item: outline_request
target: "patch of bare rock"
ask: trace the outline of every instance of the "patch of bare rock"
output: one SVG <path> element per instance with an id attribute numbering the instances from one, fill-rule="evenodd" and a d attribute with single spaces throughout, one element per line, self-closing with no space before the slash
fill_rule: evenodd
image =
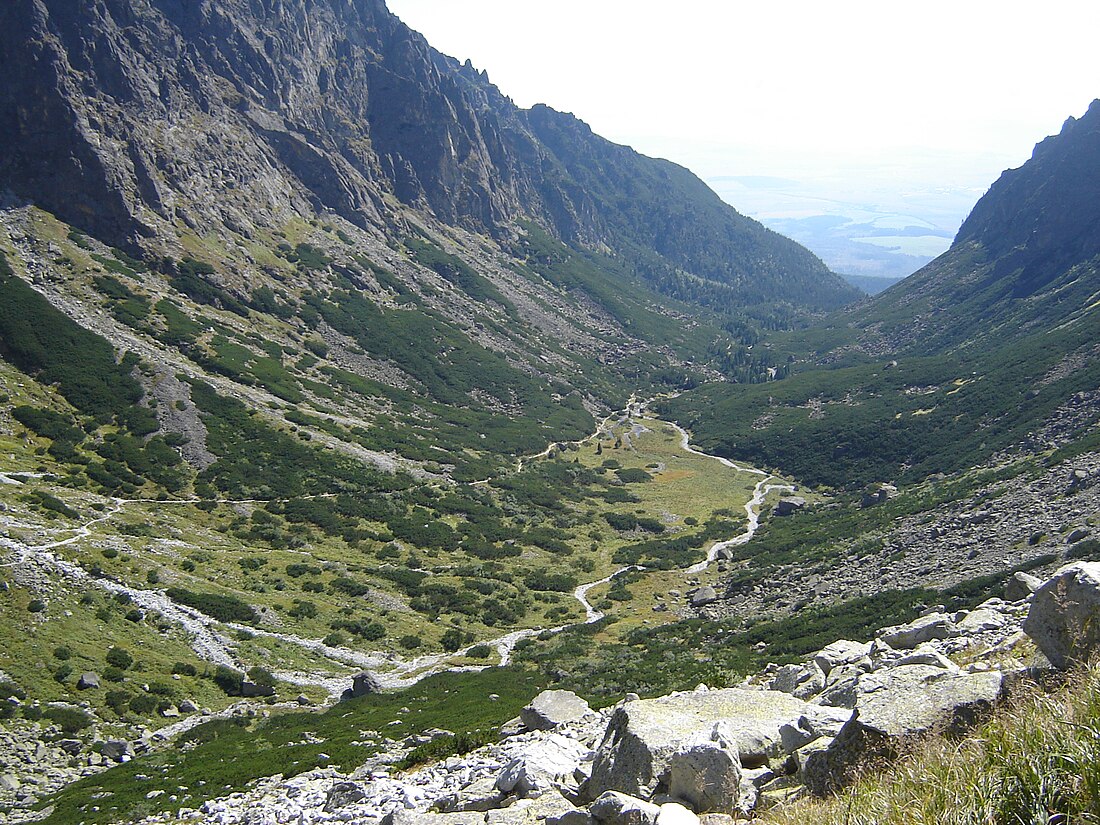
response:
<path id="1" fill-rule="evenodd" d="M 1085 660 L 1100 644 L 1100 563 L 1081 562 L 1065 567 L 1043 584 L 1023 578 L 1014 583 L 1022 593 L 1018 601 L 990 600 L 973 610 L 950 613 L 933 610 L 909 624 L 882 629 L 871 642 L 836 641 L 797 664 L 775 665 L 735 686 L 713 689 L 701 684 L 695 690 L 644 700 L 631 695 L 613 707 L 596 712 L 569 691 L 545 691 L 502 729 L 500 742 L 402 775 L 391 768 L 398 754 L 382 754 L 348 775 L 322 768 L 290 779 L 271 778 L 246 791 L 178 813 L 180 821 L 224 825 L 272 825 L 340 822 L 397 825 L 724 825 L 806 794 L 826 794 L 844 786 L 867 764 L 899 754 L 909 740 L 935 730 L 964 731 L 984 719 L 1015 685 L 1043 670 Z"/>

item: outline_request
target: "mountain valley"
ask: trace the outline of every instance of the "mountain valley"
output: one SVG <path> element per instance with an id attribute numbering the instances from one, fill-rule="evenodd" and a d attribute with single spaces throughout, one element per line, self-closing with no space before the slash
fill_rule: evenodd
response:
<path id="1" fill-rule="evenodd" d="M 599 711 L 704 685 L 730 689 L 766 669 L 803 667 L 836 639 L 870 642 L 886 626 L 994 609 L 1015 629 L 1028 609 L 1017 583 L 1049 578 L 1068 562 L 1100 561 L 1100 234 L 1100 100 L 989 189 L 944 255 L 875 298 L 864 299 L 811 253 L 728 207 L 688 170 L 605 141 L 571 115 L 516 106 L 474 68 L 438 53 L 376 0 L 201 3 L 17 0 L 0 9 L 0 142 L 0 627 L 0 812 L 9 822 L 84 823 L 140 820 L 236 822 L 218 799 L 304 773 L 330 785 L 478 753 L 542 690 L 572 690 Z M 1042 663 L 1033 643 L 1005 632 L 979 654 L 949 647 L 925 655 L 956 677 L 975 661 Z"/>

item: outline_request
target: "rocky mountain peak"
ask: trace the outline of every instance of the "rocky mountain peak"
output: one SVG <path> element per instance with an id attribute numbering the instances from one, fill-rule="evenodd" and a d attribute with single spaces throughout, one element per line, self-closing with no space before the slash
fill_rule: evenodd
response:
<path id="1" fill-rule="evenodd" d="M 365 228 L 401 226 L 401 209 L 416 209 L 445 224 L 508 238 L 517 220 L 532 219 L 562 241 L 642 255 L 656 254 L 660 263 L 736 288 L 749 303 L 771 298 L 811 307 L 834 306 L 856 296 L 812 254 L 730 209 L 689 172 L 603 141 L 577 120 L 542 106 L 523 112 L 490 83 L 486 74 L 437 52 L 378 2 L 150 2 L 139 6 L 120 0 L 75 5 L 54 0 L 16 0 L 0 9 L 2 62 L 8 81 L 0 92 L 0 139 L 8 150 L 0 163 L 0 185 L 107 242 L 130 249 L 175 249 L 181 231 L 248 237 L 327 211 Z"/>

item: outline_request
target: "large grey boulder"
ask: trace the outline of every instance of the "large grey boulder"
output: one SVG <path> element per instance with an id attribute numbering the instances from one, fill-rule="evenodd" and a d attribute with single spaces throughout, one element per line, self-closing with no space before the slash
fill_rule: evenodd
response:
<path id="1" fill-rule="evenodd" d="M 702 586 L 692 592 L 690 599 L 692 607 L 701 607 L 717 601 L 718 595 L 715 589 L 710 586 Z"/>
<path id="2" fill-rule="evenodd" d="M 573 790 L 573 775 L 591 752 L 575 740 L 552 733 L 532 743 L 521 751 L 505 766 L 496 779 L 495 786 L 500 792 L 522 797 L 555 789 Z"/>
<path id="3" fill-rule="evenodd" d="M 776 516 L 782 517 L 789 516 L 801 509 L 805 508 L 807 503 L 804 497 L 786 497 L 780 499 L 776 504 L 773 511 Z"/>
<path id="4" fill-rule="evenodd" d="M 830 644 L 814 655 L 813 661 L 827 677 L 833 669 L 840 666 L 855 663 L 867 657 L 871 648 L 871 644 L 844 640 L 839 640 Z"/>
<path id="5" fill-rule="evenodd" d="M 849 784 L 861 770 L 879 761 L 895 758 L 903 749 L 906 742 L 942 724 L 951 732 L 960 732 L 975 724 L 990 711 L 1002 692 L 1003 678 L 1000 672 L 951 675 L 930 681 L 896 680 L 893 689 L 882 689 L 860 695 L 855 712 L 827 747 L 808 753 L 802 768 L 802 781 L 812 793 L 823 796 Z"/>
<path id="6" fill-rule="evenodd" d="M 402 808 L 397 808 L 384 816 L 378 825 L 485 825 L 486 814 L 482 812 L 469 811 L 445 813 L 438 813 L 409 810 Z"/>
<path id="7" fill-rule="evenodd" d="M 895 650 L 906 650 L 911 649 L 923 643 L 938 639 L 945 639 L 958 634 L 951 616 L 938 612 L 919 618 L 908 624 L 887 628 L 879 632 L 878 638 Z"/>
<path id="8" fill-rule="evenodd" d="M 579 720 L 591 712 L 588 703 L 571 691 L 563 690 L 546 690 L 535 697 L 532 702 L 520 711 L 520 719 L 525 727 L 531 730 L 551 730 L 562 724 Z"/>
<path id="9" fill-rule="evenodd" d="M 606 791 L 589 806 L 589 812 L 592 817 L 603 825 L 656 825 L 660 810 L 659 806 L 617 791 Z"/>
<path id="10" fill-rule="evenodd" d="M 699 819 L 696 814 L 679 803 L 673 802 L 667 802 L 660 805 L 660 809 L 657 820 L 657 825 L 699 825 Z"/>
<path id="11" fill-rule="evenodd" d="M 122 762 L 129 761 L 133 756 L 133 749 L 131 743 L 125 740 L 106 740 L 100 744 L 99 751 L 104 758 L 116 762 Z"/>
<path id="12" fill-rule="evenodd" d="M 1005 586 L 1005 598 L 1009 601 L 1020 601 L 1027 598 L 1042 585 L 1042 580 L 1037 577 L 1022 571 L 1016 571 Z"/>
<path id="13" fill-rule="evenodd" d="M 1100 645 L 1100 562 L 1078 562 L 1062 568 L 1034 593 L 1028 614 L 1023 624 L 1023 629 L 1055 667 L 1065 669 L 1075 662 L 1085 661 Z"/>
<path id="14" fill-rule="evenodd" d="M 826 676 L 816 662 L 812 661 L 806 665 L 794 664 L 785 665 L 777 669 L 772 677 L 765 684 L 765 689 L 788 693 L 799 699 L 807 699 L 821 692 L 826 687 Z"/>
<path id="15" fill-rule="evenodd" d="M 431 808 L 436 811 L 445 813 L 479 811 L 483 812 L 501 807 L 506 795 L 496 787 L 496 777 L 491 775 L 478 778 L 458 790 L 439 797 L 432 803 Z"/>
<path id="16" fill-rule="evenodd" d="M 484 825 L 541 825 L 551 819 L 559 820 L 563 817 L 573 816 L 574 820 L 585 816 L 584 812 L 576 809 L 558 793 L 550 792 L 533 799 L 522 799 L 509 806 L 488 811 L 484 816 Z"/>
<path id="17" fill-rule="evenodd" d="M 734 737 L 726 732 L 727 722 L 718 722 L 711 730 L 690 740 L 669 759 L 669 795 L 684 802 L 696 813 L 711 812 L 732 812 L 740 803 L 741 764 Z"/>
<path id="18" fill-rule="evenodd" d="M 344 701 L 366 695 L 380 693 L 382 692 L 382 687 L 376 676 L 368 671 L 362 671 L 354 676 L 352 682 L 352 686 L 344 691 L 340 699 Z"/>
<path id="19" fill-rule="evenodd" d="M 325 813 L 331 813 L 341 808 L 363 800 L 367 795 L 357 782 L 341 781 L 333 784 L 327 793 L 323 809 Z"/>
<path id="20" fill-rule="evenodd" d="M 980 607 L 969 612 L 955 623 L 955 629 L 957 634 L 966 636 L 979 634 L 987 631 L 1000 629 L 1008 623 L 1008 619 L 1000 611 L 985 607 Z"/>
<path id="21" fill-rule="evenodd" d="M 101 687 L 100 677 L 95 672 L 85 672 L 81 674 L 77 683 L 78 690 L 97 689 Z"/>
<path id="22" fill-rule="evenodd" d="M 700 735 L 709 734 L 718 722 L 724 722 L 723 733 L 736 747 L 742 766 L 755 767 L 781 752 L 780 727 L 808 712 L 809 705 L 785 693 L 736 688 L 674 695 L 625 703 L 615 708 L 597 752 L 588 786 L 588 793 L 594 796 L 609 790 L 618 790 L 637 796 L 649 797 L 667 776 L 671 757 Z"/>

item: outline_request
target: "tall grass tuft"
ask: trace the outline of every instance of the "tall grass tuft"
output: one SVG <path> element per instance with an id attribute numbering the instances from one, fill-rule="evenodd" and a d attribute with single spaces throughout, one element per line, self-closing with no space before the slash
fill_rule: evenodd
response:
<path id="1" fill-rule="evenodd" d="M 1046 693 L 1038 686 L 1021 689 L 989 722 L 961 741 L 936 736 L 924 740 L 894 766 L 881 773 L 869 775 L 838 796 L 824 801 L 807 800 L 767 812 L 763 821 L 780 825 L 1021 825 L 1039 825 L 1100 823 L 1100 664 L 1078 672 L 1054 692 Z"/>

